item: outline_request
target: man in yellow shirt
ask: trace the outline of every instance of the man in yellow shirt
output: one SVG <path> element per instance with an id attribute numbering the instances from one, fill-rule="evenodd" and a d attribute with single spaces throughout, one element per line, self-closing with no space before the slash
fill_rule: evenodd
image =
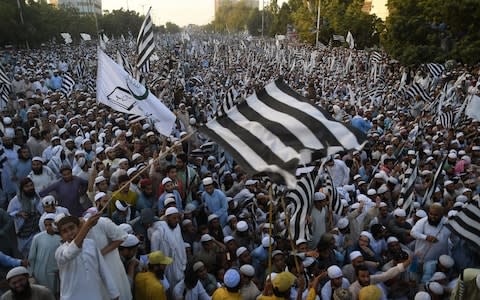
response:
<path id="1" fill-rule="evenodd" d="M 272 274 L 272 280 L 268 279 L 263 293 L 256 300 L 283 300 L 290 299 L 291 289 L 297 278 L 293 274 L 289 272 L 280 272 L 282 273 Z M 311 284 L 307 295 L 306 300 L 311 300 L 315 299 L 316 295 L 316 291 L 318 287 L 320 281 L 322 277 L 326 277 L 324 273 L 323 273 L 316 277 L 315 277 Z M 304 288 L 304 282 L 301 287 L 297 290 L 297 299 L 302 299 L 302 296 Z"/>
<path id="2" fill-rule="evenodd" d="M 240 286 L 240 276 L 239 272 L 235 269 L 230 269 L 225 272 L 223 280 L 224 284 L 224 287 L 219 288 L 214 292 L 212 296 L 212 300 L 243 300 L 239 292 Z"/>
<path id="3" fill-rule="evenodd" d="M 165 280 L 164 273 L 166 266 L 172 263 L 173 259 L 164 255 L 161 251 L 156 251 L 148 254 L 148 271 L 146 272 L 138 273 L 135 279 L 135 295 L 136 299 L 147 300 L 166 300 L 166 288 L 163 283 L 163 280 Z"/>

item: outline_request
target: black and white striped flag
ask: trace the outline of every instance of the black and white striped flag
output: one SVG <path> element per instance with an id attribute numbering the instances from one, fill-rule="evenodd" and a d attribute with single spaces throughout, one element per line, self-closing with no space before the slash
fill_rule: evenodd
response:
<path id="1" fill-rule="evenodd" d="M 11 81 L 4 68 L 0 63 L 0 84 L 10 85 L 11 83 Z"/>
<path id="2" fill-rule="evenodd" d="M 11 87 L 8 85 L 4 84 L 0 84 L 0 99 L 2 100 L 2 104 L 0 106 L 1 107 L 3 108 L 5 106 L 2 106 L 8 104 L 9 98 L 11 91 Z"/>
<path id="3" fill-rule="evenodd" d="M 435 63 L 427 63 L 426 66 L 429 72 L 434 78 L 438 77 L 445 71 L 445 67 L 441 64 Z"/>
<path id="4" fill-rule="evenodd" d="M 413 210 L 415 199 L 415 183 L 417 178 L 418 172 L 418 162 L 419 164 L 418 151 L 416 159 L 412 160 L 409 167 L 404 175 L 400 192 L 400 196 L 398 202 L 400 207 L 405 210 L 409 217 Z"/>
<path id="5" fill-rule="evenodd" d="M 235 161 L 240 164 L 247 173 L 252 174 L 266 172 L 270 174 L 275 182 L 285 182 L 288 187 L 292 188 L 296 186 L 295 170 L 298 165 L 311 162 L 313 152 L 321 152 L 324 156 L 348 149 L 361 149 L 366 139 L 365 135 L 347 125 L 332 119 L 329 113 L 298 94 L 290 88 L 281 80 L 276 80 L 232 108 L 224 115 L 210 121 L 199 129 L 232 155 Z"/>
<path id="6" fill-rule="evenodd" d="M 75 68 L 74 72 L 77 77 L 77 79 L 79 79 L 83 78 L 86 72 L 86 65 L 84 60 L 79 60 L 76 65 Z"/>
<path id="7" fill-rule="evenodd" d="M 330 174 L 328 170 L 325 170 L 324 178 L 325 180 L 323 190 L 324 193 L 327 197 L 329 204 L 329 209 L 335 214 L 339 216 L 340 216 L 343 210 L 343 206 L 341 202 L 340 196 L 336 188 L 333 184 L 333 182 Z"/>
<path id="8" fill-rule="evenodd" d="M 478 247 L 480 247 L 480 210 L 478 200 L 468 204 L 464 207 L 453 218 L 449 219 L 446 225 L 452 232 L 456 234 L 461 238 L 470 241 Z"/>
<path id="9" fill-rule="evenodd" d="M 421 206 L 423 207 L 424 205 L 429 204 L 437 186 L 443 177 L 442 173 L 443 169 L 448 157 L 448 155 L 445 155 L 445 156 L 441 163 L 438 167 L 432 180 L 432 182 L 430 186 L 425 192 L 422 202 Z"/>
<path id="10" fill-rule="evenodd" d="M 118 64 L 123 67 L 126 72 L 133 77 L 134 75 L 133 69 L 134 71 L 134 69 L 130 63 L 126 54 L 123 53 L 118 50 L 117 51 L 117 64 Z"/>
<path id="11" fill-rule="evenodd" d="M 382 59 L 382 55 L 378 52 L 375 51 L 371 53 L 370 59 L 372 63 L 378 64 Z"/>
<path id="12" fill-rule="evenodd" d="M 234 95 L 233 88 L 231 88 L 233 87 L 229 88 L 222 103 L 217 107 L 216 116 L 216 117 L 220 117 L 226 114 L 231 108 L 235 106 L 236 102 L 235 93 Z"/>
<path id="13" fill-rule="evenodd" d="M 137 56 L 136 66 L 137 70 L 142 70 L 143 67 L 149 59 L 152 54 L 153 54 L 155 46 L 153 31 L 153 23 L 151 18 L 150 13 L 151 8 L 150 7 L 140 29 L 137 39 L 137 46 L 136 50 Z"/>
<path id="14" fill-rule="evenodd" d="M 453 124 L 454 124 L 455 116 L 454 111 L 448 111 L 443 113 L 437 117 L 437 122 L 441 124 L 443 128 L 452 128 Z"/>
<path id="15" fill-rule="evenodd" d="M 61 90 L 60 90 L 62 94 L 67 97 L 70 96 L 74 88 L 75 84 L 75 82 L 73 78 L 68 73 L 64 73 L 62 77 L 62 83 Z"/>
<path id="16" fill-rule="evenodd" d="M 407 97 L 412 97 L 410 98 L 416 99 L 417 96 L 420 96 L 424 101 L 431 102 L 432 99 L 431 98 L 427 91 L 419 84 L 418 83 L 414 83 L 407 89 L 406 93 Z"/>
<path id="17" fill-rule="evenodd" d="M 287 192 L 285 197 L 289 202 L 293 204 L 293 211 L 290 216 L 290 221 L 289 223 L 291 236 L 289 237 L 294 241 L 301 239 L 310 240 L 311 234 L 310 230 L 306 222 L 307 218 L 309 215 L 313 204 L 313 200 L 315 189 L 319 179 L 315 171 L 300 175 L 301 177 L 297 182 L 295 188 Z"/>

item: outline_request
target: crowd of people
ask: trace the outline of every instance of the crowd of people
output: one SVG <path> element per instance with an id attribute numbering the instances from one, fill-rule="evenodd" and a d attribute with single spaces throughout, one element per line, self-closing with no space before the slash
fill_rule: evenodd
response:
<path id="1" fill-rule="evenodd" d="M 9 101 L 2 104 L 1 131 L 0 260 L 1 299 L 161 299 L 242 299 L 246 300 L 283 299 L 417 299 L 480 299 L 480 262 L 478 246 L 448 230 L 447 222 L 467 204 L 479 203 L 480 157 L 479 120 L 466 116 L 462 109 L 468 98 L 479 94 L 479 67 L 452 63 L 436 78 L 423 68 L 406 68 L 384 55 L 372 63 L 371 52 L 341 48 L 318 49 L 308 46 L 234 36 L 198 34 L 160 37 L 146 79 L 153 93 L 175 113 L 177 120 L 171 136 L 160 136 L 148 118 L 123 114 L 97 102 L 92 80 L 95 76 L 96 45 L 64 46 L 54 45 L 32 50 L 1 51 L 0 62 L 12 81 Z M 313 163 L 321 177 L 328 172 L 341 200 L 341 211 L 332 210 L 331 196 L 325 189 L 325 181 L 315 192 L 311 211 L 305 222 L 311 235 L 292 241 L 290 228 L 291 204 L 279 193 L 272 193 L 272 183 L 265 174 L 246 174 L 230 155 L 196 129 L 215 117 L 215 112 L 226 96 L 241 100 L 280 75 L 290 87 L 331 114 L 336 121 L 348 123 L 366 134 L 367 142 L 363 150 L 343 151 Z M 118 53 L 131 53 L 133 42 L 111 39 L 105 50 L 113 57 Z M 416 171 L 412 207 L 405 207 L 404 180 Z M 432 103 L 418 96 L 409 97 L 403 92 L 414 81 L 430 93 Z M 68 72 L 76 81 L 72 93 L 62 93 L 62 82 Z M 438 116 L 447 111 L 460 112 L 449 127 Z"/>

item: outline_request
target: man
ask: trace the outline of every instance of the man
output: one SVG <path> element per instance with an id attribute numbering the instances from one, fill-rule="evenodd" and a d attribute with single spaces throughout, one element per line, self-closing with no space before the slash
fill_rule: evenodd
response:
<path id="1" fill-rule="evenodd" d="M 72 216 L 57 216 L 56 221 L 56 225 L 64 242 L 55 252 L 55 257 L 59 266 L 60 282 L 60 298 L 71 300 L 104 300 L 103 289 L 108 290 L 108 299 L 118 300 L 120 294 L 109 269 L 94 241 L 85 237 L 88 233 L 96 224 L 100 217 L 99 213 L 87 219 L 81 226 L 79 218 Z"/>
<path id="2" fill-rule="evenodd" d="M 56 201 L 54 197 L 54 196 L 49 195 L 44 197 L 41 200 L 43 207 L 44 211 L 40 218 L 39 223 L 39 227 L 40 231 L 44 231 L 45 229 L 44 221 L 46 216 L 49 214 L 52 214 L 57 215 L 62 213 L 66 215 L 70 215 L 69 211 L 66 208 L 59 206 L 56 205 Z"/>
<path id="3" fill-rule="evenodd" d="M 58 267 L 55 258 L 55 251 L 60 246 L 61 240 L 60 236 L 56 234 L 54 227 L 54 220 L 56 215 L 52 213 L 48 213 L 43 219 L 43 227 L 46 229 L 34 236 L 28 257 L 32 273 L 38 284 L 48 287 L 51 292 L 56 294 L 58 291 L 57 280 L 56 275 L 58 271 Z"/>
<path id="4" fill-rule="evenodd" d="M 410 243 L 413 239 L 411 238 L 410 233 L 412 227 L 406 220 L 406 211 L 400 208 L 396 208 L 393 213 L 394 218 L 389 221 L 387 227 L 388 231 L 394 236 L 398 238 L 401 243 L 406 245 Z"/>
<path id="5" fill-rule="evenodd" d="M 184 272 L 187 264 L 187 260 L 184 242 L 182 238 L 181 229 L 179 224 L 180 216 L 178 209 L 174 207 L 170 207 L 165 212 L 165 221 L 158 221 L 152 226 L 151 241 L 151 247 L 152 251 L 161 250 L 166 255 L 173 258 L 173 263 L 166 271 L 166 276 L 168 280 L 173 287 L 184 278 Z"/>
<path id="6" fill-rule="evenodd" d="M 450 230 L 445 225 L 447 221 L 446 217 L 443 216 L 443 208 L 440 203 L 435 203 L 430 206 L 428 216 L 418 221 L 413 227 L 411 231 L 411 235 L 415 240 L 415 250 L 414 252 L 419 254 L 423 262 L 426 262 L 432 260 L 436 260 L 439 256 L 448 252 L 448 239 L 450 235 Z"/>
<path id="7" fill-rule="evenodd" d="M 309 247 L 313 249 L 316 247 L 321 237 L 326 231 L 327 226 L 326 221 L 327 223 L 328 200 L 325 194 L 321 192 L 314 193 L 313 206 L 309 220 L 310 222 L 310 226 L 312 234 L 311 239 L 309 242 Z"/>
<path id="8" fill-rule="evenodd" d="M 30 136 L 26 143 L 29 148 L 32 155 L 33 156 L 42 156 L 42 155 L 44 148 L 41 143 L 40 129 L 33 127 L 29 129 L 29 134 Z"/>
<path id="9" fill-rule="evenodd" d="M 19 184 L 15 177 L 15 167 L 19 161 L 18 152 L 20 147 L 14 144 L 12 138 L 7 136 L 5 136 L 2 138 L 4 150 L 4 154 L 6 158 L 5 162 L 3 162 L 3 169 L 1 173 L 1 182 L 4 195 L 1 195 L 1 198 L 6 200 L 5 204 L 0 202 L 0 207 L 5 208 L 9 200 L 14 197 L 17 192 L 16 184 Z"/>
<path id="10" fill-rule="evenodd" d="M 55 298 L 51 291 L 50 291 L 45 287 L 40 285 L 34 284 L 30 284 L 29 279 L 29 274 L 27 269 L 23 266 L 19 266 L 14 268 L 7 273 L 6 279 L 10 288 L 10 290 L 1 296 L 0 300 L 54 300 Z"/>
<path id="11" fill-rule="evenodd" d="M 349 286 L 349 290 L 352 294 L 352 299 L 358 299 L 358 295 L 361 288 L 373 284 L 384 282 L 393 278 L 405 271 L 412 261 L 412 255 L 407 260 L 388 270 L 388 271 L 371 275 L 368 268 L 365 264 L 359 264 L 355 270 L 355 273 L 357 280 Z"/>
<path id="12" fill-rule="evenodd" d="M 144 178 L 139 181 L 139 187 L 141 192 L 138 196 L 136 208 L 139 213 L 142 209 L 147 208 L 151 209 L 154 207 L 154 203 L 156 203 L 156 198 L 154 197 L 152 181 L 150 178 Z"/>
<path id="13" fill-rule="evenodd" d="M 213 184 L 213 180 L 211 177 L 203 178 L 202 184 L 203 183 L 205 190 L 202 194 L 202 202 L 205 206 L 205 211 L 207 215 L 214 214 L 218 216 L 222 227 L 225 226 L 227 218 L 227 210 L 228 206 L 227 203 L 227 199 L 224 193 L 220 190 L 215 188 Z"/>
<path id="14" fill-rule="evenodd" d="M 333 185 L 336 187 L 340 187 L 346 185 L 348 185 L 350 178 L 350 170 L 347 166 L 344 161 L 338 159 L 334 159 L 333 156 L 329 156 L 325 164 L 326 165 L 326 169 L 329 173 L 332 179 Z M 322 171 L 322 173 L 325 172 L 325 171 Z"/>
<path id="15" fill-rule="evenodd" d="M 176 157 L 177 178 L 179 185 L 178 190 L 183 201 L 182 206 L 183 208 L 189 203 L 193 202 L 192 195 L 196 193 L 198 189 L 199 179 L 197 172 L 191 167 L 187 165 L 188 160 L 186 153 L 179 153 Z"/>
<path id="16" fill-rule="evenodd" d="M 202 261 L 196 261 L 193 265 L 192 269 L 195 273 L 206 292 L 210 297 L 217 288 L 217 281 L 215 277 L 210 273 L 208 271 L 205 265 Z"/>
<path id="17" fill-rule="evenodd" d="M 328 300 L 332 299 L 334 291 L 341 288 L 347 289 L 350 285 L 349 281 L 346 278 L 345 279 L 341 270 L 338 266 L 334 265 L 327 268 L 327 273 L 330 280 L 325 283 L 321 290 L 321 300 Z"/>
<path id="18" fill-rule="evenodd" d="M 112 197 L 112 201 L 110 202 L 109 211 L 111 215 L 115 210 L 115 201 L 118 200 L 122 200 L 128 204 L 132 210 L 133 211 L 137 210 L 136 209 L 136 205 L 138 197 L 138 195 L 134 192 L 130 190 L 130 180 L 127 174 L 123 175 L 118 176 L 118 186 L 119 188 L 124 187 L 117 194 Z"/>
<path id="19" fill-rule="evenodd" d="M 134 280 L 137 274 L 140 270 L 140 261 L 136 257 L 137 252 L 140 241 L 136 236 L 132 234 L 128 234 L 127 238 L 121 244 L 118 249 L 120 257 L 125 268 L 130 285 L 131 289 L 133 289 Z"/>
<path id="20" fill-rule="evenodd" d="M 62 166 L 61 171 L 62 179 L 56 181 L 45 188 L 39 192 L 39 195 L 43 197 L 46 196 L 52 192 L 55 192 L 59 201 L 59 205 L 64 207 L 68 209 L 71 214 L 78 217 L 82 215 L 84 209 L 80 201 L 80 197 L 85 194 L 88 186 L 88 181 L 76 176 L 73 176 L 71 167 L 67 166 Z"/>
<path id="21" fill-rule="evenodd" d="M 28 175 L 29 178 L 31 178 L 35 186 L 37 194 L 46 187 L 56 180 L 56 177 L 52 170 L 48 167 L 43 165 L 45 161 L 40 157 L 33 157 L 31 166 L 32 170 Z"/>
<path id="22" fill-rule="evenodd" d="M 255 196 L 257 180 L 250 179 L 245 182 L 245 188 L 243 189 L 239 192 L 233 197 L 233 201 L 237 201 L 240 205 L 246 200 L 250 199 Z"/>
<path id="23" fill-rule="evenodd" d="M 243 299 L 239 292 L 241 279 L 238 271 L 234 269 L 228 269 L 224 275 L 223 281 L 225 286 L 221 288 L 219 288 L 214 292 L 212 296 L 212 300 L 239 300 Z"/>
<path id="24" fill-rule="evenodd" d="M 18 250 L 22 253 L 24 257 L 28 256 L 30 246 L 34 235 L 39 231 L 38 222 L 43 210 L 40 199 L 36 193 L 34 184 L 30 178 L 26 177 L 20 181 L 19 193 L 10 202 L 7 209 L 7 213 L 14 219 L 15 230 L 17 237 Z"/>
<path id="25" fill-rule="evenodd" d="M 203 261 L 207 267 L 207 270 L 212 273 L 215 273 L 217 269 L 221 266 L 221 260 L 219 259 L 222 253 L 221 248 L 219 246 L 220 243 L 216 241 L 213 237 L 208 234 L 203 234 L 200 239 L 200 243 L 201 245 L 198 251 L 196 251 L 194 258 L 197 261 Z"/>
<path id="26" fill-rule="evenodd" d="M 158 202 L 158 207 L 159 215 L 162 213 L 165 208 L 165 199 L 174 196 L 176 205 L 175 206 L 179 211 L 183 211 L 182 204 L 182 199 L 179 192 L 175 188 L 174 184 L 171 178 L 167 177 L 165 177 L 162 181 L 162 186 L 163 184 L 164 191 L 160 196 Z"/>
<path id="27" fill-rule="evenodd" d="M 135 295 L 136 299 L 149 300 L 167 300 L 166 293 L 168 287 L 164 284 L 168 284 L 165 280 L 164 274 L 166 267 L 173 262 L 172 258 L 164 255 L 161 251 L 154 251 L 148 255 L 148 270 L 149 271 L 137 274 L 135 281 Z"/>

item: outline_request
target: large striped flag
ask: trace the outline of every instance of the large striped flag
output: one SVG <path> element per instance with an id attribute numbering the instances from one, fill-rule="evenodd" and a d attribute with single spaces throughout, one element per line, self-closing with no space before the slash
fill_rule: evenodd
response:
<path id="1" fill-rule="evenodd" d="M 296 186 L 295 170 L 299 164 L 306 164 L 311 162 L 313 152 L 319 152 L 324 155 L 332 154 L 342 150 L 351 149 L 361 149 L 366 139 L 365 135 L 350 126 L 333 120 L 328 112 L 319 107 L 314 105 L 307 99 L 299 95 L 291 89 L 281 80 L 276 80 L 232 108 L 224 115 L 211 120 L 199 129 L 232 155 L 235 161 L 239 163 L 247 173 L 252 174 L 266 172 L 270 174 L 275 182 L 284 182 L 290 189 Z"/>
<path id="2" fill-rule="evenodd" d="M 436 188 L 439 183 L 440 179 L 443 178 L 442 174 L 443 168 L 447 160 L 448 156 L 449 155 L 445 155 L 445 156 L 441 163 L 438 167 L 432 180 L 432 184 L 430 186 L 425 192 L 422 202 L 422 207 L 427 204 L 430 204 L 431 198 L 434 193 Z"/>
<path id="3" fill-rule="evenodd" d="M 4 84 L 9 85 L 11 84 L 11 81 L 4 68 L 0 63 L 0 84 Z"/>
<path id="4" fill-rule="evenodd" d="M 454 111 L 448 111 L 443 113 L 437 117 L 437 122 L 441 124 L 443 128 L 452 128 L 454 121 L 455 118 Z"/>
<path id="5" fill-rule="evenodd" d="M 233 87 L 230 87 L 227 92 L 223 101 L 217 108 L 216 113 L 215 112 L 217 118 L 218 117 L 225 115 L 236 103 L 236 98 L 233 91 Z"/>
<path id="6" fill-rule="evenodd" d="M 463 239 L 467 240 L 473 243 L 478 247 L 480 247 L 480 210 L 478 201 L 473 201 L 475 202 L 469 203 L 458 212 L 453 218 L 449 219 L 446 225 L 452 232 L 456 234 Z"/>
<path id="7" fill-rule="evenodd" d="M 302 176 L 298 180 L 294 189 L 288 191 L 285 196 L 293 205 L 293 211 L 291 215 L 289 224 L 291 236 L 289 237 L 293 240 L 303 239 L 310 240 L 311 232 L 306 222 L 307 218 L 310 213 L 313 203 L 313 199 L 316 185 L 318 184 L 319 178 L 314 170 L 313 171 L 299 175 Z"/>
<path id="8" fill-rule="evenodd" d="M 432 99 L 431 98 L 427 91 L 419 84 L 417 83 L 413 83 L 408 89 L 406 92 L 406 95 L 414 99 L 419 95 L 424 101 L 431 102 Z"/>
<path id="9" fill-rule="evenodd" d="M 64 73 L 62 77 L 62 81 L 61 92 L 63 94 L 67 97 L 70 96 L 74 88 L 75 84 L 75 82 L 71 75 L 67 73 Z"/>
<path id="10" fill-rule="evenodd" d="M 137 57 L 136 66 L 137 70 L 141 70 L 147 62 L 154 51 L 155 45 L 154 41 L 153 28 L 153 23 L 151 18 L 150 13 L 151 8 L 150 7 L 140 29 L 137 39 L 137 44 L 136 51 Z"/>
<path id="11" fill-rule="evenodd" d="M 327 197 L 329 204 L 329 210 L 335 214 L 340 216 L 343 210 L 343 206 L 341 202 L 340 196 L 336 188 L 333 184 L 333 182 L 330 174 L 328 170 L 325 170 L 324 178 L 325 180 L 323 190 L 324 193 Z"/>
<path id="12" fill-rule="evenodd" d="M 400 196 L 398 202 L 399 206 L 406 211 L 408 217 L 413 211 L 415 199 L 415 183 L 418 173 L 418 166 L 419 162 L 418 153 L 417 151 L 416 158 L 417 159 L 413 159 L 410 163 L 410 165 L 404 175 L 400 192 Z"/>
<path id="13" fill-rule="evenodd" d="M 444 72 L 445 68 L 443 65 L 436 63 L 427 63 L 426 66 L 429 72 L 434 78 L 438 77 Z"/>

